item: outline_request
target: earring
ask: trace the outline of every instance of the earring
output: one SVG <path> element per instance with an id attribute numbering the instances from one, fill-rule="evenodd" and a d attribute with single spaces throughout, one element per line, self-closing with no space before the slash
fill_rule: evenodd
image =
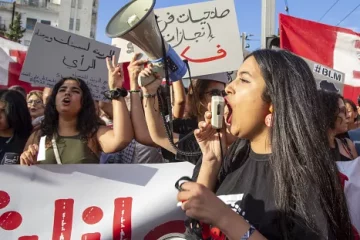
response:
<path id="1" fill-rule="evenodd" d="M 271 113 L 267 115 L 265 119 L 265 125 L 268 127 L 272 127 L 272 114 Z"/>

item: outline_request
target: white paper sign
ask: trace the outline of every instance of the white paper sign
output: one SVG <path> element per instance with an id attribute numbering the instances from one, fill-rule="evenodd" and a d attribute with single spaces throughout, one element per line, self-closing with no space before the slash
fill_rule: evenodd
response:
<path id="1" fill-rule="evenodd" d="M 120 49 L 109 45 L 68 32 L 41 23 L 37 23 L 34 32 L 24 65 L 20 76 L 20 80 L 45 87 L 52 87 L 63 77 L 75 77 L 80 78 L 86 82 L 92 93 L 95 100 L 103 100 L 104 98 L 102 93 L 108 89 L 108 72 L 105 58 L 114 55 L 118 58 L 120 53 Z"/>
<path id="2" fill-rule="evenodd" d="M 197 76 L 215 73 L 237 70 L 242 62 L 243 56 L 235 6 L 233 0 L 223 0 L 221 1 L 210 1 L 161 9 L 156 9 L 155 13 L 158 17 L 158 24 L 164 38 L 176 51 L 182 58 L 189 61 L 192 76 Z M 113 39 L 112 44 L 116 46 L 126 47 L 123 51 L 120 57 L 120 62 L 130 62 L 132 55 L 140 49 L 138 47 L 122 39 Z"/>
<path id="3" fill-rule="evenodd" d="M 167 164 L 139 165 L 135 164 L 127 165 L 123 164 L 107 165 L 40 165 L 30 167 L 24 166 L 11 166 L 1 165 L 0 170 L 0 230 L 0 239 L 43 240 L 67 240 L 100 239 L 156 240 L 166 235 L 182 236 L 185 231 L 184 221 L 186 217 L 181 208 L 177 207 L 177 191 L 174 186 L 176 181 L 183 176 L 191 176 L 194 166 L 189 163 L 171 163 Z"/>
<path id="4" fill-rule="evenodd" d="M 337 161 L 337 165 L 340 172 L 341 177 L 341 181 L 344 185 L 344 189 L 345 195 L 347 199 L 350 217 L 353 225 L 356 229 L 359 234 L 360 232 L 360 206 L 359 202 L 360 196 L 360 174 L 359 176 L 360 168 L 360 157 L 359 157 L 351 161 Z"/>

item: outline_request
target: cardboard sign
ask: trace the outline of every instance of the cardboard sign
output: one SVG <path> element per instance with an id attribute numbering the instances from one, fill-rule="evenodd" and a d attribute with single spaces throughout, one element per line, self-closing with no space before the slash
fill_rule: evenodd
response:
<path id="1" fill-rule="evenodd" d="M 90 89 L 95 100 L 104 100 L 103 92 L 108 90 L 108 71 L 106 65 L 106 57 L 111 57 L 114 55 L 118 58 L 120 53 L 120 49 L 68 32 L 41 23 L 37 23 L 22 71 L 20 76 L 20 80 L 45 87 L 52 87 L 63 77 L 74 77 L 79 78 L 85 81 Z"/>
<path id="2" fill-rule="evenodd" d="M 187 59 L 191 69 L 192 76 L 197 76 L 215 73 L 237 70 L 243 60 L 243 56 L 235 6 L 233 0 L 224 0 L 222 1 L 210 1 L 155 10 L 160 30 L 165 40 L 172 46 L 182 59 Z M 112 45 L 124 48 L 119 60 L 121 62 L 126 62 L 130 61 L 134 53 L 140 51 L 138 47 L 133 44 L 121 39 L 113 39 Z"/>
<path id="3" fill-rule="evenodd" d="M 184 221 L 186 217 L 181 208 L 177 206 L 177 191 L 174 186 L 176 181 L 183 176 L 191 176 L 194 166 L 189 163 L 173 163 L 168 164 L 158 164 L 140 165 L 136 164 L 94 165 L 39 165 L 30 167 L 24 166 L 0 166 L 0 173 L 0 224 L 1 239 L 40 240 L 52 240 L 112 239 L 117 240 L 123 239 L 134 240 L 142 239 L 149 240 L 156 240 L 164 236 L 182 236 L 185 231 Z"/>

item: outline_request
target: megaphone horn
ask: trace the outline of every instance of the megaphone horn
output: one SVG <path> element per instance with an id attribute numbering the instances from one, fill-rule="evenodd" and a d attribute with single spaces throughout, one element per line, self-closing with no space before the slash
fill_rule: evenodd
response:
<path id="1" fill-rule="evenodd" d="M 158 70 L 157 73 L 164 77 L 164 66 L 167 65 L 169 72 L 169 77 L 171 81 L 176 81 L 181 79 L 187 72 L 186 64 L 181 59 L 175 51 L 163 38 L 159 29 L 154 12 L 155 0 L 135 0 L 128 3 L 117 12 L 110 20 L 106 28 L 106 34 L 111 38 L 122 38 L 136 45 L 145 52 L 150 59 L 156 69 Z M 142 85 L 147 85 L 143 83 Z"/>

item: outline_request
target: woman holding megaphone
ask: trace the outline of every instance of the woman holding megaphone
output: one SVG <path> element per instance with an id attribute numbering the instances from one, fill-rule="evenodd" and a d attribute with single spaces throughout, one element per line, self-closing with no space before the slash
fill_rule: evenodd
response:
<path id="1" fill-rule="evenodd" d="M 340 184 L 334 158 L 329 149 L 326 131 L 323 117 L 314 78 L 310 69 L 302 59 L 286 51 L 258 50 L 249 55 L 239 69 L 237 78 L 226 87 L 226 98 L 230 113 L 227 119 L 231 133 L 239 138 L 248 140 L 246 144 L 240 145 L 246 151 L 239 151 L 239 144 L 245 140 L 239 140 L 232 145 L 223 161 L 221 157 L 220 144 L 217 132 L 211 126 L 211 112 L 206 112 L 205 121 L 199 122 L 199 129 L 194 132 L 203 154 L 202 163 L 194 177 L 196 181 L 183 183 L 179 188 L 178 200 L 182 203 L 182 208 L 188 217 L 198 221 L 189 223 L 190 233 L 201 240 L 204 236 L 199 227 L 208 224 L 213 229 L 225 235 L 231 240 L 248 239 L 352 239 L 351 225 L 345 197 Z"/>

